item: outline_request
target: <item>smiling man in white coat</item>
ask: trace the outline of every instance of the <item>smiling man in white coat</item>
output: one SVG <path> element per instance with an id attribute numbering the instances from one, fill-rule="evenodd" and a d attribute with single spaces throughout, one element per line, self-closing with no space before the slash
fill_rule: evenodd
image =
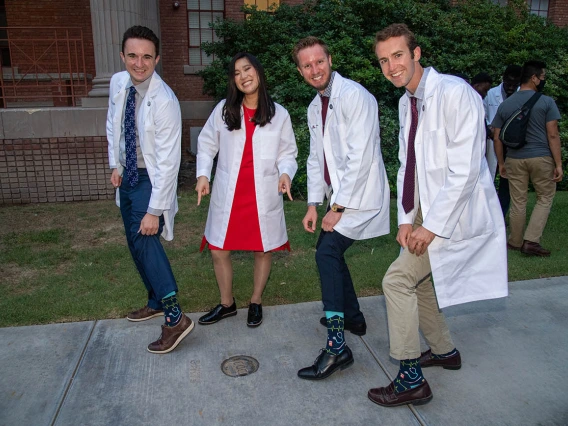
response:
<path id="1" fill-rule="evenodd" d="M 383 406 L 426 403 L 432 398 L 432 392 L 422 373 L 423 367 L 438 366 L 453 370 L 461 368 L 461 357 L 454 344 L 440 308 L 472 301 L 503 297 L 508 295 L 505 226 L 487 163 L 484 158 L 485 140 L 484 111 L 481 98 L 468 84 L 458 77 L 440 74 L 433 68 L 423 68 L 420 64 L 421 51 L 412 32 L 403 24 L 394 24 L 377 33 L 375 41 L 375 52 L 384 75 L 394 86 L 407 88 L 399 103 L 399 157 L 401 165 L 397 177 L 398 242 L 402 248 L 400 255 L 389 268 L 383 280 L 383 290 L 386 302 L 391 356 L 400 361 L 399 373 L 389 386 L 371 389 L 367 396 L 374 402 Z M 420 353 L 419 328 L 431 349 Z"/>
<path id="2" fill-rule="evenodd" d="M 159 40 L 150 29 L 140 26 L 135 26 L 128 29 L 123 36 L 121 56 L 127 70 L 113 75 L 110 84 L 107 129 L 109 163 L 112 170 L 111 182 L 117 190 L 117 201 L 123 219 L 128 246 L 135 264 L 148 293 L 147 306 L 128 314 L 127 319 L 136 322 L 162 316 L 166 319 L 160 338 L 148 346 L 148 351 L 155 353 L 167 353 L 174 349 L 195 325 L 182 311 L 177 300 L 178 287 L 160 239 L 160 234 L 167 240 L 173 240 L 174 215 L 177 211 L 177 179 L 181 156 L 181 115 L 179 103 L 173 92 L 154 71 L 159 59 Z"/>
<path id="3" fill-rule="evenodd" d="M 321 204 L 326 196 L 329 202 L 329 208 L 322 220 L 322 228 L 316 247 L 316 261 L 320 275 L 323 307 L 326 315 L 319 321 L 328 328 L 326 345 L 312 366 L 301 369 L 298 373 L 299 378 L 311 380 L 324 379 L 339 369 L 344 369 L 353 364 L 353 354 L 346 344 L 344 331 L 348 330 L 357 335 L 365 335 L 366 323 L 358 302 L 344 254 L 354 241 L 372 238 L 389 233 L 389 187 L 380 148 L 378 107 L 375 98 L 359 84 L 345 78 L 331 69 L 332 59 L 324 42 L 315 37 L 308 37 L 299 41 L 294 48 L 293 55 L 298 70 L 308 84 L 318 91 L 307 112 L 310 135 L 310 151 L 307 163 L 308 191 L 308 209 L 303 221 L 304 230 L 312 233 L 316 231 L 317 217 L 316 205 Z"/>

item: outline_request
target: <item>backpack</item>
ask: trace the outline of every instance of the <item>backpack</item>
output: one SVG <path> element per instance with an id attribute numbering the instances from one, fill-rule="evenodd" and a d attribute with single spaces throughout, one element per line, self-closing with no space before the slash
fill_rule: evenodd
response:
<path id="1" fill-rule="evenodd" d="M 541 92 L 536 92 L 525 104 L 515 111 L 511 115 L 506 121 L 500 131 L 499 138 L 506 147 L 514 149 L 518 149 L 522 147 L 526 144 L 526 134 L 531 110 L 542 94 Z"/>

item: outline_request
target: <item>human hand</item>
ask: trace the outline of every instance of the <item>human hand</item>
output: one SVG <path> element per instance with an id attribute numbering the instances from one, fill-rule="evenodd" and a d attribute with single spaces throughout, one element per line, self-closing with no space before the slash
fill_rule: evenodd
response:
<path id="1" fill-rule="evenodd" d="M 563 178 L 563 173 L 562 166 L 557 166 L 559 167 L 555 167 L 554 171 L 553 180 L 555 182 L 561 182 Z"/>
<path id="2" fill-rule="evenodd" d="M 113 169 L 110 180 L 114 188 L 118 188 L 121 185 L 122 179 L 118 171 L 118 169 L 114 168 L 116 169 Z"/>
<path id="3" fill-rule="evenodd" d="M 206 176 L 200 176 L 197 181 L 195 189 L 198 195 L 198 199 L 197 204 L 199 207 L 201 200 L 202 196 L 208 195 L 210 192 L 210 188 L 209 181 Z"/>
<path id="4" fill-rule="evenodd" d="M 334 227 L 339 221 L 340 220 L 343 213 L 335 212 L 331 210 L 329 210 L 324 217 L 322 221 L 322 229 L 327 232 L 333 232 L 334 228 Z"/>
<path id="5" fill-rule="evenodd" d="M 503 165 L 499 165 L 499 172 L 500 176 L 506 179 L 507 179 L 507 174 L 505 166 L 505 164 L 501 164 Z"/>
<path id="6" fill-rule="evenodd" d="M 408 241 L 412 232 L 412 225 L 408 224 L 403 224 L 399 227 L 396 239 L 400 246 L 406 249 L 408 245 Z"/>
<path id="7" fill-rule="evenodd" d="M 421 226 L 412 232 L 408 241 L 408 247 L 409 251 L 417 256 L 424 254 L 430 244 L 434 239 L 436 235 L 422 226 Z"/>
<path id="8" fill-rule="evenodd" d="M 159 227 L 159 217 L 151 214 L 147 212 L 141 222 L 140 228 L 138 232 L 144 235 L 150 236 L 157 234 Z"/>
<path id="9" fill-rule="evenodd" d="M 278 192 L 284 194 L 285 192 L 288 196 L 289 200 L 293 201 L 293 199 L 290 192 L 291 186 L 291 180 L 287 173 L 283 173 L 280 177 L 278 185 Z"/>
<path id="10" fill-rule="evenodd" d="M 306 232 L 314 233 L 316 228 L 317 218 L 317 211 L 315 206 L 308 206 L 308 209 L 306 214 L 302 222 L 304 228 Z"/>

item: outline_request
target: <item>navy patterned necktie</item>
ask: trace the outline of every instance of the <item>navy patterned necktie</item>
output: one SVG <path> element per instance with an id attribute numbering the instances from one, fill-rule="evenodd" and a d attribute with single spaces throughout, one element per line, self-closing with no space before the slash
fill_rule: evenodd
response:
<path id="1" fill-rule="evenodd" d="M 135 98 L 136 90 L 134 86 L 131 86 L 127 99 L 126 104 L 124 127 L 125 137 L 126 163 L 126 178 L 131 187 L 137 186 L 138 181 L 137 160 L 136 137 L 136 115 L 135 111 L 136 105 Z"/>
<path id="2" fill-rule="evenodd" d="M 417 98 L 411 96 L 411 124 L 409 132 L 405 174 L 403 184 L 403 188 L 402 205 L 405 213 L 409 212 L 414 208 L 415 190 L 415 170 L 416 166 L 415 149 L 415 140 L 417 129 L 418 119 Z"/>

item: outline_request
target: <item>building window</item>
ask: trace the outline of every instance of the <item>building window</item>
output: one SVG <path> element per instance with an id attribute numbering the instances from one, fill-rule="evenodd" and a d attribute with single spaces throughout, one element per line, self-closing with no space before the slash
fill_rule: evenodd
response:
<path id="1" fill-rule="evenodd" d="M 269 7 L 274 6 L 276 7 L 279 6 L 280 2 L 279 0 L 244 0 L 244 4 L 248 6 L 257 6 L 257 10 L 264 11 L 268 10 Z"/>
<path id="2" fill-rule="evenodd" d="M 187 0 L 188 16 L 189 46 L 189 66 L 200 67 L 211 64 L 215 57 L 209 56 L 201 49 L 202 42 L 208 42 L 219 41 L 210 25 L 218 19 L 223 19 L 225 6 L 223 0 Z"/>
<path id="3" fill-rule="evenodd" d="M 527 0 L 529 7 L 531 13 L 545 18 L 548 17 L 549 1 L 550 0 Z"/>

